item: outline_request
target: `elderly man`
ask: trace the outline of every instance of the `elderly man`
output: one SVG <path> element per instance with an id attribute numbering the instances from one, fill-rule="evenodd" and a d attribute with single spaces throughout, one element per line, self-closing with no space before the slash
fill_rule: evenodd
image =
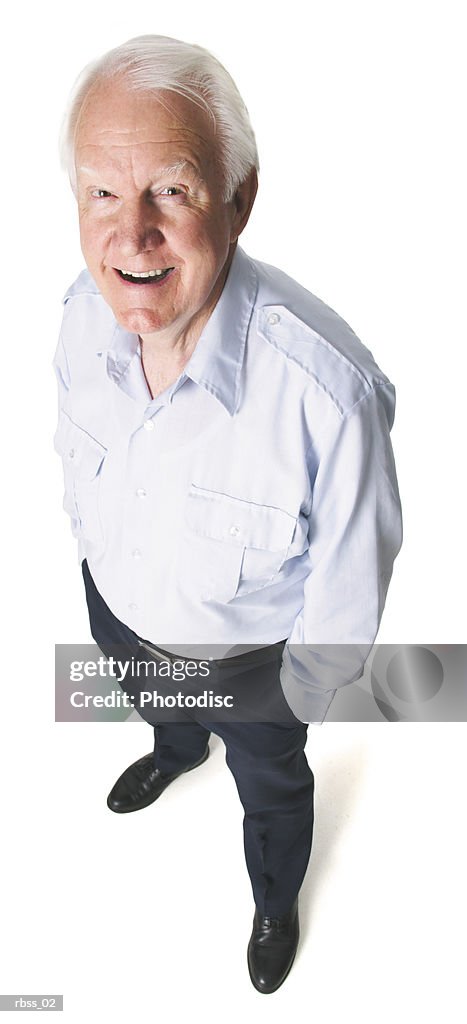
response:
<path id="1" fill-rule="evenodd" d="M 63 153 L 78 204 L 81 242 L 87 268 L 66 293 L 63 326 L 55 360 L 60 396 L 60 415 L 55 444 L 64 461 L 65 503 L 78 542 L 93 637 L 106 654 L 113 645 L 166 662 L 212 644 L 215 679 L 254 705 L 251 717 L 216 716 L 197 707 L 170 719 L 156 716 L 154 750 L 124 771 L 108 796 L 108 807 L 119 814 L 151 805 L 175 778 L 206 760 L 210 730 L 222 738 L 244 809 L 245 854 L 256 907 L 247 958 L 251 980 L 260 993 L 274 992 L 288 975 L 298 943 L 298 895 L 310 855 L 313 823 L 313 777 L 304 753 L 308 722 L 321 723 L 337 688 L 358 678 L 377 631 L 400 538 L 400 508 L 389 433 L 394 413 L 394 389 L 347 324 L 329 307 L 277 269 L 252 260 L 236 245 L 256 199 L 258 158 L 247 111 L 229 74 L 206 50 L 164 37 L 145 36 L 118 47 L 84 70 L 74 90 L 63 128 Z"/>

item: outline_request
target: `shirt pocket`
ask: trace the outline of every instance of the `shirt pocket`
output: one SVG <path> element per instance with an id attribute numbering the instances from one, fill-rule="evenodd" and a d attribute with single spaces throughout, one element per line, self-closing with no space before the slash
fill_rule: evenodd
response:
<path id="1" fill-rule="evenodd" d="M 100 480 L 102 468 L 108 449 L 85 430 L 74 423 L 62 409 L 60 413 L 58 427 L 54 437 L 54 445 L 57 452 L 61 455 L 63 464 L 65 489 L 63 506 L 71 518 L 73 534 L 94 544 L 101 544 L 104 534 L 99 507 Z"/>
<path id="2" fill-rule="evenodd" d="M 249 501 L 192 485 L 188 497 L 186 519 L 188 530 L 192 570 L 198 574 L 201 581 L 200 596 L 202 601 L 216 600 L 226 604 L 235 597 L 254 592 L 268 585 L 280 570 L 285 560 L 297 526 L 297 519 L 282 509 Z"/>

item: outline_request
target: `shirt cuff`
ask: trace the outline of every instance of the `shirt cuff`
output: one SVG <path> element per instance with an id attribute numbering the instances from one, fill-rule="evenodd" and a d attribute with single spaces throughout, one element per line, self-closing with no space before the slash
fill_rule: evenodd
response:
<path id="1" fill-rule="evenodd" d="M 373 641 L 369 643 L 307 645 L 287 643 L 283 652 L 280 680 L 284 696 L 289 706 L 297 718 L 315 724 L 321 724 L 326 716 L 337 689 L 356 681 L 362 676 L 366 660 L 373 646 Z"/>
<path id="2" fill-rule="evenodd" d="M 296 718 L 307 724 L 322 725 L 336 691 L 335 689 L 326 691 L 316 689 L 311 686 L 305 687 L 303 681 L 294 675 L 290 670 L 286 668 L 283 661 L 280 672 L 280 682 L 285 699 Z"/>

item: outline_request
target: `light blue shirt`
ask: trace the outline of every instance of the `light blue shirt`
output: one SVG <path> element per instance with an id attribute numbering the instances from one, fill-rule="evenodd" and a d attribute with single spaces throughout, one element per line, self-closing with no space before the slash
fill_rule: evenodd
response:
<path id="1" fill-rule="evenodd" d="M 59 384 L 60 410 L 55 445 L 64 462 L 65 503 L 79 547 L 79 559 L 86 557 L 97 587 L 113 613 L 140 636 L 165 649 L 186 654 L 202 645 L 217 645 L 216 658 L 287 638 L 280 679 L 290 708 L 304 721 L 322 722 L 338 686 L 357 680 L 376 636 L 401 535 L 400 503 L 389 432 L 394 418 L 394 388 L 349 326 L 328 306 L 276 268 L 254 261 L 238 247 L 224 289 L 187 365 L 176 382 L 153 400 L 144 377 L 138 337 L 119 326 L 87 270 L 82 273 L 66 294 L 62 329 L 54 363 Z"/>

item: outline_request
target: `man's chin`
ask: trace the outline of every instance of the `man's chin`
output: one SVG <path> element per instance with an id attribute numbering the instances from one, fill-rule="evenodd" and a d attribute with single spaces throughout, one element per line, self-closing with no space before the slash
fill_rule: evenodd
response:
<path id="1" fill-rule="evenodd" d="M 158 332 L 168 325 L 164 323 L 160 315 L 151 310 L 143 308 L 133 309 L 124 309 L 112 307 L 116 319 L 121 326 L 132 333 L 139 334 L 150 334 Z"/>

